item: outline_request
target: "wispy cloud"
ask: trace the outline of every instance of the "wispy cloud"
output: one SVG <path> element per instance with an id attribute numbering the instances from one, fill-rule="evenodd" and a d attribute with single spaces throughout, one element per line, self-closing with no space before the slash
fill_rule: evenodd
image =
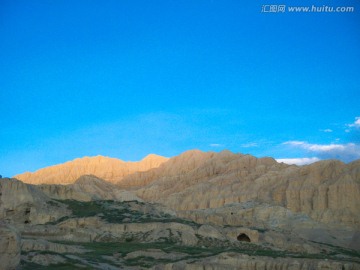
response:
<path id="1" fill-rule="evenodd" d="M 258 147 L 259 146 L 258 143 L 254 142 L 249 143 L 243 144 L 240 146 L 244 148 Z"/>
<path id="2" fill-rule="evenodd" d="M 319 158 L 324 159 L 340 159 L 347 162 L 360 158 L 360 145 L 355 143 L 339 144 L 331 143 L 333 144 L 313 144 L 303 141 L 289 141 L 282 144 L 302 149 L 308 152 L 315 153 Z"/>
<path id="3" fill-rule="evenodd" d="M 346 146 L 347 145 L 339 144 L 330 144 L 326 145 L 316 144 L 312 144 L 302 141 L 290 141 L 283 143 L 286 145 L 297 146 L 307 150 L 316 152 L 318 151 L 322 152 L 326 152 L 336 150 L 344 150 Z"/>
<path id="4" fill-rule="evenodd" d="M 325 129 L 320 131 L 323 131 L 321 132 L 330 133 L 334 131 L 331 129 Z"/>
<path id="5" fill-rule="evenodd" d="M 276 158 L 277 162 L 281 162 L 292 165 L 305 165 L 313 163 L 319 161 L 320 159 L 316 157 L 313 157 L 309 158 L 291 158 L 277 159 Z"/>
<path id="6" fill-rule="evenodd" d="M 221 144 L 213 143 L 208 146 L 212 147 L 222 147 L 225 145 Z"/>

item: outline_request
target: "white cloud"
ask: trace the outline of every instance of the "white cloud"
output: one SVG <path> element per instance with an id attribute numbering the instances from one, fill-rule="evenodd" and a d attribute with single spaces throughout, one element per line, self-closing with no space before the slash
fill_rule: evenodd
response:
<path id="1" fill-rule="evenodd" d="M 333 144 L 311 144 L 307 142 L 301 141 L 289 141 L 282 144 L 286 145 L 290 145 L 289 146 L 298 148 L 308 151 L 306 152 L 316 153 L 317 156 L 322 159 L 340 159 L 347 162 L 360 158 L 360 145 L 355 143 L 339 144 L 331 143 Z"/>
<path id="2" fill-rule="evenodd" d="M 356 117 L 356 122 L 355 120 L 354 124 L 356 127 L 360 127 L 360 117 Z"/>
<path id="3" fill-rule="evenodd" d="M 303 146 L 305 146 L 305 149 L 307 149 L 311 151 L 318 152 L 327 152 L 337 150 L 343 151 L 346 147 L 346 145 L 338 144 L 321 145 L 317 144 L 307 144 Z M 349 144 L 347 145 L 351 145 L 353 144 Z"/>
<path id="4" fill-rule="evenodd" d="M 313 157 L 309 158 L 292 158 L 276 159 L 277 162 L 282 162 L 291 165 L 300 165 L 298 166 L 310 164 L 316 162 L 320 160 L 320 159 L 316 157 Z"/>
<path id="5" fill-rule="evenodd" d="M 331 129 L 324 129 L 326 130 L 321 130 L 326 133 L 330 133 L 334 131 Z"/>
<path id="6" fill-rule="evenodd" d="M 241 147 L 245 148 L 258 147 L 258 143 L 253 142 L 251 143 L 242 144 Z"/>
<path id="7" fill-rule="evenodd" d="M 299 147 L 300 147 L 307 150 L 316 152 L 318 151 L 323 152 L 335 150 L 343 150 L 345 147 L 345 145 L 339 144 L 319 145 L 321 144 L 312 144 L 302 141 L 289 141 L 282 144 L 289 145 Z M 353 144 L 348 144 L 351 145 Z"/>
<path id="8" fill-rule="evenodd" d="M 349 127 L 351 127 L 360 128 L 360 117 L 355 117 L 355 119 L 354 123 L 346 125 Z"/>

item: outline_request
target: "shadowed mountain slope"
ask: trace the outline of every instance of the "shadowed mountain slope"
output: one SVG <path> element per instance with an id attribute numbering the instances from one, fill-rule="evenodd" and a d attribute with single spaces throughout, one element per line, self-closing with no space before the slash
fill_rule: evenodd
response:
<path id="1" fill-rule="evenodd" d="M 65 200 L 89 201 L 98 200 L 132 201 L 134 200 L 141 201 L 141 200 L 131 192 L 123 190 L 111 183 L 91 175 L 83 175 L 72 184 L 64 185 L 46 184 L 38 185 L 37 188 L 43 192 L 52 199 Z"/>

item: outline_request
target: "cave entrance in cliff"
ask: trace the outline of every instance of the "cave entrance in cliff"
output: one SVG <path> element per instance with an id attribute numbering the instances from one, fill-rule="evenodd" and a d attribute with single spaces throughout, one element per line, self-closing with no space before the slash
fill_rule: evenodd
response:
<path id="1" fill-rule="evenodd" d="M 237 236 L 237 240 L 243 242 L 251 242 L 251 240 L 246 234 L 242 233 Z"/>

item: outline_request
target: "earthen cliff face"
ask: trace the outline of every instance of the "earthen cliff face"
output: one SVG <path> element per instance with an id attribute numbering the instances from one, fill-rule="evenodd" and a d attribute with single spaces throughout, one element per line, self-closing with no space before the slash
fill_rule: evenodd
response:
<path id="1" fill-rule="evenodd" d="M 277 163 L 273 158 L 256 158 L 250 155 L 235 154 L 228 151 L 217 153 L 206 153 L 198 151 L 189 151 L 164 163 L 158 168 L 145 172 L 128 175 L 117 183 L 121 187 L 132 189 L 141 198 L 145 200 L 160 202 L 176 210 L 189 210 L 221 207 L 227 204 L 254 201 L 264 202 L 285 207 L 295 212 L 305 213 L 317 221 L 360 228 L 360 161 L 356 161 L 349 164 L 345 164 L 336 160 L 328 160 L 301 167 Z"/>
<path id="2" fill-rule="evenodd" d="M 29 185 L 15 179 L 3 178 L 0 182 L 0 221 L 3 221 L 21 224 L 34 224 L 50 222 L 55 220 L 67 214 L 67 210 L 56 205 L 47 204 L 51 199 L 42 192 L 34 185 Z"/>
<path id="3" fill-rule="evenodd" d="M 0 220 L 0 269 L 7 270 L 12 270 L 16 269 L 20 261 L 20 252 L 21 254 L 20 245 L 20 240 L 19 233 L 16 229 Z"/>

